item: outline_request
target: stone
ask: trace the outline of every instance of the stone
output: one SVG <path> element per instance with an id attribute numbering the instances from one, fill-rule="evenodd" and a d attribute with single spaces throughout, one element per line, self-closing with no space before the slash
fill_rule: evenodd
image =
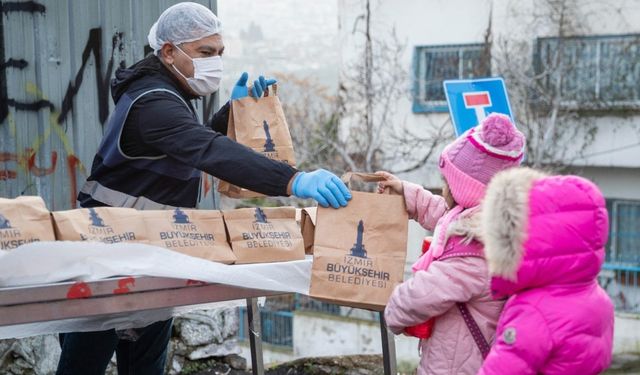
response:
<path id="1" fill-rule="evenodd" d="M 171 367 L 169 371 L 169 374 L 172 375 L 176 375 L 181 373 L 183 365 L 182 364 L 180 360 L 176 357 L 175 356 L 172 360 Z M 184 359 L 182 359 L 182 362 L 184 362 Z"/>
<path id="2" fill-rule="evenodd" d="M 205 310 L 189 312 L 176 319 L 175 322 L 180 337 L 186 345 L 195 346 L 214 343 L 219 344 L 223 342 L 228 338 L 235 336 L 238 330 L 238 315 L 236 309 L 217 309 L 213 310 Z"/>
<path id="3" fill-rule="evenodd" d="M 246 370 L 247 368 L 247 360 L 243 357 L 237 354 L 234 354 L 226 356 L 223 359 L 224 363 L 227 363 L 231 368 L 239 370 Z"/>
<path id="4" fill-rule="evenodd" d="M 207 358 L 214 357 L 222 357 L 227 356 L 233 354 L 240 354 L 241 350 L 235 340 L 229 340 L 221 344 L 211 344 L 200 347 L 189 353 L 188 357 L 190 360 L 194 360 Z"/>
<path id="5" fill-rule="evenodd" d="M 0 340 L 0 373 L 5 374 L 28 374 L 41 375 L 55 373 L 60 353 L 60 347 L 56 335 L 50 334 L 51 335 L 36 336 L 22 339 Z"/>

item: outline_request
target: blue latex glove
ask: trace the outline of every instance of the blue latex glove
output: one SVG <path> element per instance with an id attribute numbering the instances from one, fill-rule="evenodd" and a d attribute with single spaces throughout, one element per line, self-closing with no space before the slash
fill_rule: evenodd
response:
<path id="1" fill-rule="evenodd" d="M 240 77 L 235 86 L 233 87 L 231 95 L 231 100 L 235 100 L 247 97 L 249 93 L 247 85 L 248 77 L 248 72 L 243 72 Z M 267 87 L 277 82 L 275 79 L 266 79 L 262 76 L 259 76 L 259 79 L 254 81 L 254 84 L 252 88 L 252 95 L 254 98 L 258 98 L 262 96 Z"/>
<path id="2" fill-rule="evenodd" d="M 334 208 L 347 205 L 347 201 L 351 199 L 351 193 L 344 183 L 336 176 L 332 173 L 322 168 L 312 172 L 300 172 L 293 181 L 292 190 L 293 195 L 300 198 L 312 198 L 318 202 L 321 206 L 326 207 L 330 205 Z"/>

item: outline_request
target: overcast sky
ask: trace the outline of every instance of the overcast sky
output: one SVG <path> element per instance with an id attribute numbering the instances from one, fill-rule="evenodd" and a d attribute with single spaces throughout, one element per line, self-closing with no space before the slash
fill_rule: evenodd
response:
<path id="1" fill-rule="evenodd" d="M 223 23 L 225 47 L 224 63 L 225 73 L 222 88 L 223 98 L 228 96 L 231 88 L 243 70 L 249 72 L 251 78 L 260 75 L 276 76 L 282 72 L 303 77 L 313 76 L 328 87 L 337 87 L 338 67 L 338 31 L 337 0 L 307 1 L 303 0 L 218 0 L 218 13 Z"/>

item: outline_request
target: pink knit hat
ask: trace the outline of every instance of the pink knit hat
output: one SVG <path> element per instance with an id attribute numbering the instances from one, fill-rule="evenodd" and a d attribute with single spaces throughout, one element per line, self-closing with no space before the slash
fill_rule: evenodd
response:
<path id="1" fill-rule="evenodd" d="M 482 121 L 482 123 L 469 130 L 450 144 L 446 146 L 441 155 L 439 163 L 440 170 L 449 186 L 451 192 L 456 203 L 466 208 L 477 206 L 484 195 L 487 184 L 496 173 L 502 170 L 519 165 L 522 160 L 525 142 L 525 137 L 515 126 L 507 115 L 492 113 Z"/>

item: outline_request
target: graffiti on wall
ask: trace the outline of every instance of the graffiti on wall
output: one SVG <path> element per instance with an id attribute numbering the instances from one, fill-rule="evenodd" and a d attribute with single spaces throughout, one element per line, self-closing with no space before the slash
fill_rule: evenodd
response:
<path id="1" fill-rule="evenodd" d="M 46 6 L 35 1 L 0 1 L 0 124 L 8 124 L 11 129 L 10 133 L 15 135 L 15 122 L 11 117 L 11 111 L 39 112 L 48 108 L 49 114 L 48 127 L 40 134 L 34 134 L 30 147 L 12 151 L 0 150 L 0 180 L 16 180 L 21 173 L 36 178 L 48 176 L 56 172 L 58 165 L 58 154 L 64 151 L 69 187 L 69 202 L 73 208 L 76 204 L 78 172 L 86 176 L 86 170 L 77 156 L 66 134 L 67 129 L 62 127 L 74 109 L 74 104 L 85 80 L 85 74 L 93 67 L 95 75 L 98 120 L 103 127 L 109 115 L 109 82 L 114 69 L 116 50 L 122 55 L 124 47 L 122 32 L 115 32 L 111 38 L 111 54 L 105 63 L 103 53 L 103 37 L 102 28 L 93 28 L 88 31 L 86 42 L 82 50 L 80 67 L 71 76 L 62 99 L 59 103 L 54 103 L 32 83 L 28 83 L 24 89 L 32 99 L 28 101 L 15 100 L 7 85 L 7 76 L 10 71 L 23 70 L 30 66 L 29 58 L 24 56 L 6 56 L 4 18 L 17 13 L 29 13 L 33 15 L 46 15 Z M 52 134 L 59 138 L 64 150 L 50 151 L 48 155 L 39 155 L 41 147 Z M 48 160 L 48 165 L 37 165 L 36 160 Z M 125 62 L 121 60 L 117 65 L 124 66 Z M 94 64 L 90 64 L 92 56 Z"/>

